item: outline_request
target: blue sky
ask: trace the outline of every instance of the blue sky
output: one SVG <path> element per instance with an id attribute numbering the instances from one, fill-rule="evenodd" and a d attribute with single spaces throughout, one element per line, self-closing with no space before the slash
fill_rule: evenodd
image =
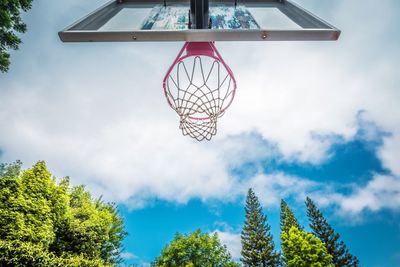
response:
<path id="1" fill-rule="evenodd" d="M 72 0 L 65 2 L 45 0 L 35 2 L 32 10 L 24 17 L 29 29 L 19 50 L 12 53 L 12 65 L 9 74 L 0 74 L 0 161 L 7 163 L 21 158 L 27 167 L 38 160 L 45 160 L 54 174 L 59 177 L 69 175 L 73 184 L 85 184 L 90 191 L 118 204 L 125 219 L 129 235 L 125 242 L 127 262 L 150 263 L 176 232 L 186 233 L 199 228 L 207 232 L 217 232 L 236 258 L 240 252 L 240 232 L 243 221 L 243 201 L 248 188 L 253 187 L 265 209 L 278 247 L 279 225 L 279 200 L 285 197 L 303 225 L 307 226 L 303 201 L 307 195 L 315 200 L 353 253 L 359 257 L 363 266 L 384 267 L 400 266 L 400 108 L 400 89 L 399 16 L 399 1 L 371 1 L 337 1 L 297 0 L 300 4 L 344 31 L 338 42 L 217 43 L 217 47 L 236 75 L 238 89 L 235 101 L 219 123 L 218 135 L 210 142 L 198 143 L 180 135 L 178 119 L 165 100 L 162 89 L 162 78 L 181 47 L 182 43 L 106 43 L 64 44 L 57 38 L 58 31 L 103 3 L 103 0 L 83 1 Z"/>

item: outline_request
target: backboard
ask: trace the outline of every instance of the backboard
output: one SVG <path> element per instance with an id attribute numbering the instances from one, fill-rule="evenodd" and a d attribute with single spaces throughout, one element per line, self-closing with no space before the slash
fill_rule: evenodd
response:
<path id="1" fill-rule="evenodd" d="M 134 42 L 143 41 L 177 41 L 198 42 L 221 41 L 307 41 L 338 40 L 341 31 L 327 23 L 289 0 L 244 0 L 240 1 L 230 0 L 172 0 L 113 0 L 60 32 L 59 36 L 63 42 L 107 42 L 130 41 Z"/>

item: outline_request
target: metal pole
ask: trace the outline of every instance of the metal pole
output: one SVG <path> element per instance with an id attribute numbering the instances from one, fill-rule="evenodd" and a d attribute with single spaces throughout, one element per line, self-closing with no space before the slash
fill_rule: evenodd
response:
<path id="1" fill-rule="evenodd" d="M 209 18 L 209 0 L 203 0 L 204 3 L 203 8 L 204 8 L 203 11 L 204 16 L 203 21 L 203 27 L 208 28 L 210 23 Z"/>
<path id="2" fill-rule="evenodd" d="M 193 18 L 195 18 L 195 12 L 196 0 L 191 0 L 190 3 L 190 12 Z M 195 24 L 195 19 L 191 22 L 194 24 Z"/>
<path id="3" fill-rule="evenodd" d="M 196 1 L 195 14 L 196 12 L 195 18 L 196 16 L 196 29 L 203 29 L 204 27 L 204 4 L 203 0 L 194 0 Z"/>
<path id="4" fill-rule="evenodd" d="M 196 29 L 203 29 L 207 28 L 209 23 L 208 19 L 209 5 L 209 0 L 191 0 L 190 4 L 190 8 L 192 16 L 193 17 L 192 24 L 194 24 Z"/>

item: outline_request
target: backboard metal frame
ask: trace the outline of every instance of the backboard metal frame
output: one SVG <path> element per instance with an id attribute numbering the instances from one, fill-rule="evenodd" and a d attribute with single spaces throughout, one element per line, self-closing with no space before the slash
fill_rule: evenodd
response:
<path id="1" fill-rule="evenodd" d="M 134 5 L 140 7 L 152 7 L 158 4 L 164 4 L 164 0 L 113 0 L 106 4 L 70 26 L 59 32 L 60 39 L 64 42 L 144 42 L 180 41 L 195 42 L 222 41 L 333 41 L 339 38 L 341 31 L 328 23 L 289 0 L 253 0 L 239 1 L 239 3 L 244 4 L 248 7 L 264 5 L 275 5 L 283 13 L 294 22 L 302 27 L 301 29 L 289 30 L 269 29 L 265 28 L 257 29 L 198 29 L 176 30 L 147 30 L 117 31 L 98 31 L 99 28 L 119 12 L 124 4 Z M 229 0 L 210 0 L 209 5 L 216 4 L 235 5 L 235 1 Z M 189 7 L 189 0 L 168 0 L 166 4 L 187 4 Z"/>

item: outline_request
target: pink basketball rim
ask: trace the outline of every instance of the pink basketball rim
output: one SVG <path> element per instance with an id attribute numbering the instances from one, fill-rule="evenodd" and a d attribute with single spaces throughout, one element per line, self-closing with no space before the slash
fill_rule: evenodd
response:
<path id="1" fill-rule="evenodd" d="M 175 66 L 181 62 L 185 59 L 189 57 L 204 56 L 210 57 L 221 63 L 226 69 L 229 75 L 233 82 L 232 96 L 229 102 L 225 108 L 219 113 L 223 115 L 225 111 L 232 103 L 236 93 L 237 85 L 236 80 L 232 71 L 228 65 L 225 62 L 219 53 L 213 42 L 186 42 L 178 54 L 176 58 L 173 63 L 168 70 L 163 80 L 164 93 L 170 106 L 174 109 L 174 107 L 170 100 L 168 96 L 167 89 L 167 81 L 171 74 Z M 190 119 L 197 120 L 206 120 L 210 118 L 205 118 L 189 117 Z"/>

